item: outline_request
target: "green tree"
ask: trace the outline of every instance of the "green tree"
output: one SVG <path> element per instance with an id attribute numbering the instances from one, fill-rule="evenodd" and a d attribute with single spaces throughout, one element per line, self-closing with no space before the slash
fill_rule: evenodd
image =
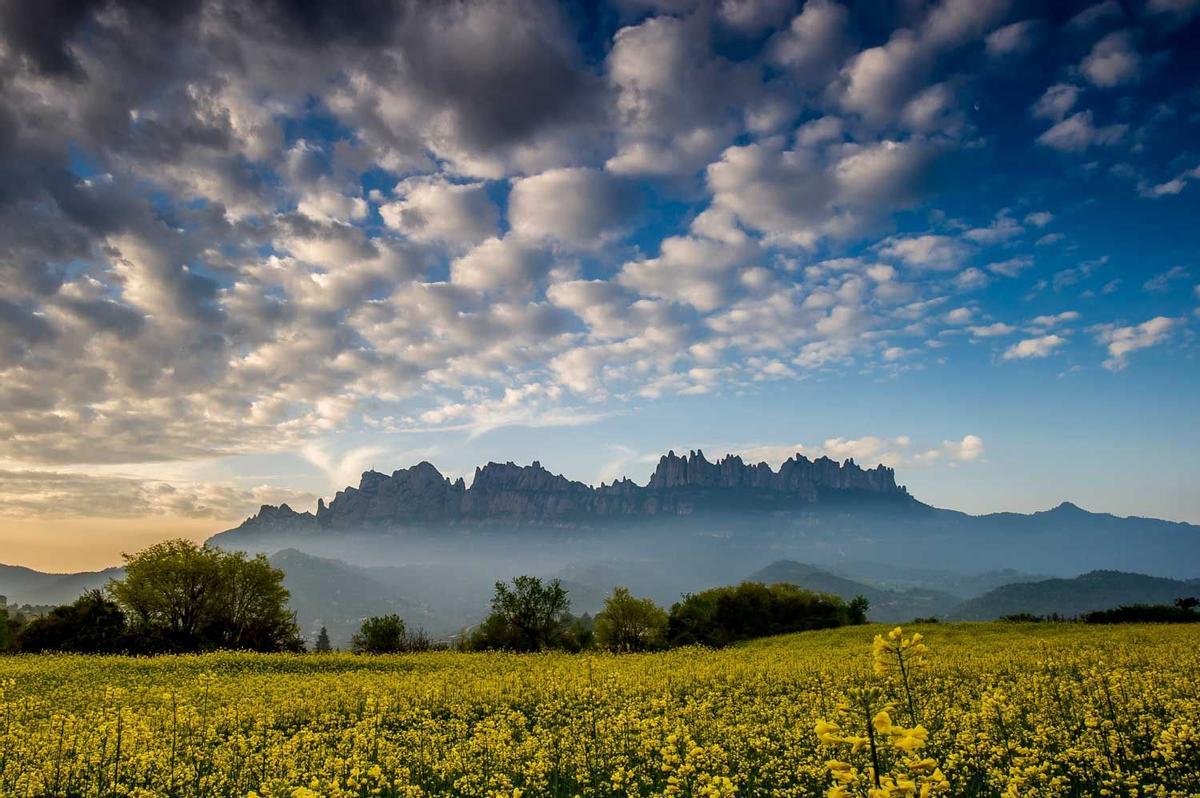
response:
<path id="1" fill-rule="evenodd" d="M 293 618 L 287 607 L 288 593 L 283 584 L 284 572 L 272 567 L 262 554 L 249 559 L 244 553 L 227 553 L 213 547 L 197 545 L 183 539 L 160 543 L 134 555 L 125 555 L 125 578 L 109 582 L 109 592 L 129 618 L 131 629 L 140 647 L 147 651 L 194 651 L 221 648 L 235 648 L 262 651 L 299 650 L 303 645 Z"/>
<path id="2" fill-rule="evenodd" d="M 740 640 L 799 631 L 834 627 L 852 623 L 860 623 L 865 607 L 861 602 L 852 607 L 837 596 L 812 592 L 790 584 L 765 585 L 757 582 L 744 582 L 737 586 L 716 588 L 685 596 L 672 607 L 669 617 L 669 640 L 672 645 L 698 644 L 720 646 Z"/>
<path id="3" fill-rule="evenodd" d="M 512 580 L 511 585 L 501 581 L 496 583 L 490 614 L 472 636 L 471 647 L 487 649 L 496 648 L 520 651 L 536 651 L 561 645 L 569 617 L 569 601 L 567 593 L 557 578 L 544 585 L 540 579 L 530 576 L 518 576 Z"/>
<path id="4" fill-rule="evenodd" d="M 658 649 L 665 646 L 668 628 L 668 614 L 648 598 L 636 598 L 626 587 L 616 587 L 611 595 L 605 599 L 604 609 L 595 617 L 594 632 L 596 641 L 601 647 L 620 652 L 632 652 Z"/>
<path id="5" fill-rule="evenodd" d="M 332 648 L 326 627 L 322 626 L 320 630 L 319 634 L 315 643 L 315 651 L 318 653 L 327 653 L 332 651 Z"/>
<path id="6" fill-rule="evenodd" d="M 6 652 L 10 651 L 14 648 L 18 626 L 14 618 L 10 618 L 6 607 L 0 606 L 0 652 Z"/>
<path id="7" fill-rule="evenodd" d="M 23 626 L 18 633 L 16 642 L 18 649 L 24 652 L 63 651 L 86 653 L 114 653 L 124 651 L 129 647 L 126 619 L 118 605 L 97 589 L 86 592 L 72 604 L 56 607 L 46 615 L 35 618 Z"/>
<path id="8" fill-rule="evenodd" d="M 370 617 L 363 622 L 358 633 L 352 636 L 351 649 L 356 653 L 383 654 L 400 652 L 406 650 L 407 632 L 404 621 L 395 613 L 383 616 Z"/>

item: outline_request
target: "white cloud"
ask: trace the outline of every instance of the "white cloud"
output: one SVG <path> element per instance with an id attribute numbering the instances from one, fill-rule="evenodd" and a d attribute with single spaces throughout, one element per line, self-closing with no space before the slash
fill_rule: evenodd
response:
<path id="1" fill-rule="evenodd" d="M 1174 282 L 1184 280 L 1191 276 L 1190 271 L 1182 266 L 1177 265 L 1166 271 L 1158 274 L 1147 280 L 1143 285 L 1143 290 L 1153 293 L 1163 293 L 1168 292 Z"/>
<path id="2" fill-rule="evenodd" d="M 1141 56 L 1134 45 L 1129 31 L 1118 31 L 1109 34 L 1098 41 L 1081 63 L 1081 71 L 1096 86 L 1108 88 L 1135 81 L 1141 74 Z"/>
<path id="3" fill-rule="evenodd" d="M 946 271 L 958 269 L 971 252 L 958 240 L 948 236 L 927 234 L 913 237 L 895 237 L 885 240 L 879 247 L 879 251 L 882 256 L 899 260 L 914 268 L 938 271 Z"/>
<path id="4" fill-rule="evenodd" d="M 1066 339 L 1054 333 L 1042 336 L 1023 340 L 1007 348 L 1003 355 L 1003 360 L 1037 358 L 1043 358 L 1048 356 L 1056 349 L 1067 343 Z"/>
<path id="5" fill-rule="evenodd" d="M 1120 371 L 1128 365 L 1128 356 L 1133 352 L 1159 344 L 1166 340 L 1181 323 L 1179 319 L 1158 316 L 1140 324 L 1132 326 L 1101 325 L 1091 328 L 1098 342 L 1106 345 L 1109 356 L 1102 364 L 1111 371 Z"/>
<path id="6" fill-rule="evenodd" d="M 1023 271 L 1033 266 L 1033 258 L 1029 256 L 1018 256 L 1001 261 L 990 263 L 986 268 L 993 273 L 1012 278 L 1017 276 Z"/>
<path id="7" fill-rule="evenodd" d="M 550 268 L 551 261 L 544 249 L 534 246 L 514 236 L 507 236 L 502 239 L 492 238 L 485 241 L 450 264 L 451 281 L 455 284 L 481 291 L 497 291 L 527 295 L 546 276 Z"/>
<path id="8" fill-rule="evenodd" d="M 1011 334 L 1017 329 L 1013 326 L 1002 322 L 996 322 L 988 325 L 971 326 L 968 329 L 973 336 L 980 338 L 986 338 L 1003 336 Z"/>
<path id="9" fill-rule="evenodd" d="M 510 195 L 508 217 L 514 233 L 530 238 L 546 238 L 574 246 L 587 248 L 599 245 L 619 235 L 622 228 L 628 221 L 635 199 L 630 190 L 622 182 L 599 170 L 579 168 L 553 170 L 514 181 Z"/>
<path id="10" fill-rule="evenodd" d="M 1049 87 L 1031 108 L 1030 112 L 1036 117 L 1048 119 L 1058 122 L 1064 119 L 1075 106 L 1081 93 L 1081 89 L 1073 84 L 1059 83 Z"/>
<path id="11" fill-rule="evenodd" d="M 482 183 L 455 184 L 438 177 L 414 177 L 401 182 L 395 189 L 400 199 L 380 206 L 380 214 L 387 225 L 418 241 L 436 241 L 461 246 L 473 245 L 495 234 L 499 213 Z"/>
<path id="12" fill-rule="evenodd" d="M 1060 121 L 1037 138 L 1038 143 L 1064 152 L 1081 152 L 1093 146 L 1111 146 L 1123 138 L 1128 128 L 1126 124 L 1116 124 L 1100 127 L 1094 125 L 1091 109 L 1077 113 Z"/>
<path id="13" fill-rule="evenodd" d="M 1026 224 L 1029 224 L 1039 228 L 1044 227 L 1050 223 L 1055 218 L 1053 213 L 1045 211 L 1033 212 L 1026 215 L 1024 220 Z"/>
<path id="14" fill-rule="evenodd" d="M 1007 25 L 994 31 L 985 38 L 986 51 L 995 58 L 1024 52 L 1032 46 L 1032 39 L 1035 26 L 1031 20 L 1024 20 Z"/>
<path id="15" fill-rule="evenodd" d="M 1047 315 L 1040 315 L 1031 319 L 1029 323 L 1031 327 L 1038 328 L 1049 329 L 1059 327 L 1067 323 L 1077 321 L 1082 315 L 1076 311 L 1064 311 L 1057 314 Z"/>

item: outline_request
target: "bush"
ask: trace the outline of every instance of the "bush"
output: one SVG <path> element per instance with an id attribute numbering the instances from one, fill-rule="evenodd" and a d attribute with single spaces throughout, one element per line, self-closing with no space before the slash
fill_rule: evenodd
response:
<path id="1" fill-rule="evenodd" d="M 116 603 L 106 598 L 100 590 L 92 590 L 84 594 L 72 604 L 54 608 L 48 614 L 33 619 L 22 627 L 17 635 L 16 646 L 21 652 L 35 652 L 56 651 L 99 654 L 124 652 L 132 647 L 124 614 Z"/>
<path id="2" fill-rule="evenodd" d="M 1122 606 L 1118 608 L 1087 613 L 1081 617 L 1085 623 L 1094 624 L 1138 623 L 1191 623 L 1200 622 L 1200 614 L 1182 605 L 1178 601 L 1173 605 L 1159 605 L 1139 604 Z"/>
<path id="3" fill-rule="evenodd" d="M 694 644 L 721 646 L 740 640 L 799 631 L 834 627 L 865 622 L 866 599 L 851 606 L 837 596 L 812 592 L 790 584 L 766 585 L 754 582 L 745 582 L 735 587 L 721 587 L 686 596 L 672 607 L 668 623 L 668 638 L 672 646 Z"/>

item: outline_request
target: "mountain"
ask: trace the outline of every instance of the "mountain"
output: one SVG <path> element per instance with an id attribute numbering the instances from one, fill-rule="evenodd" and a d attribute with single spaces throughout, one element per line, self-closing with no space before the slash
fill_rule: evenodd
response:
<path id="1" fill-rule="evenodd" d="M 1040 616 L 1054 614 L 1070 617 L 1097 610 L 1103 610 L 1131 604 L 1172 604 L 1176 598 L 1200 595 L 1200 579 L 1177 580 L 1111 570 L 1096 570 L 1071 579 L 1057 578 L 1005 585 L 963 603 L 950 612 L 953 619 L 984 620 L 1024 613 Z"/>
<path id="2" fill-rule="evenodd" d="M 452 482 L 427 461 L 388 475 L 373 470 L 363 473 L 359 486 L 340 490 L 327 506 L 321 499 L 315 513 L 298 513 L 287 505 L 267 506 L 221 540 L 244 539 L 258 531 L 299 531 L 493 522 L 545 524 L 588 520 L 683 515 L 728 504 L 729 500 L 760 510 L 800 506 L 851 494 L 886 497 L 910 503 L 906 489 L 896 485 L 894 471 L 882 465 L 862 470 L 851 459 L 840 464 L 824 456 L 813 461 L 799 454 L 784 462 L 777 473 L 766 463 L 750 464 L 731 454 L 712 464 L 700 450 L 679 457 L 672 451 L 661 458 L 646 487 L 625 479 L 594 487 L 549 472 L 536 460 L 529 466 L 491 462 L 477 469 L 469 489 L 461 478 Z"/>
<path id="3" fill-rule="evenodd" d="M 961 598 L 941 591 L 915 588 L 902 590 L 890 590 L 840 576 L 814 566 L 790 560 L 779 560 L 753 573 L 746 579 L 767 584 L 789 583 L 811 590 L 833 594 L 849 601 L 860 594 L 870 601 L 868 616 L 871 620 L 890 623 L 910 621 L 914 618 L 941 616 L 961 602 Z"/>
<path id="4" fill-rule="evenodd" d="M 447 479 L 428 461 L 387 475 L 373 470 L 310 513 L 268 505 L 236 528 L 215 535 L 210 542 L 227 548 L 269 552 L 290 548 L 365 565 L 431 565 L 457 568 L 468 562 L 493 572 L 550 573 L 568 565 L 618 561 L 653 563 L 673 587 L 731 583 L 764 563 L 785 558 L 832 570 L 835 563 L 884 562 L 894 574 L 868 580 L 886 589 L 925 588 L 966 597 L 1029 574 L 1064 575 L 1113 568 L 1180 578 L 1195 576 L 1191 564 L 1200 561 L 1200 527 L 1184 523 L 1092 513 L 1067 502 L 1045 512 L 972 515 L 925 505 L 897 483 L 893 469 L 794 455 L 777 469 L 730 455 L 711 463 L 700 450 L 685 455 L 664 454 L 644 485 L 625 478 L 595 487 L 550 472 L 536 461 L 527 466 L 493 463 L 476 469 L 469 487 L 464 479 Z M 951 585 L 954 575 L 967 575 L 973 584 Z M 940 574 L 908 578 L 905 573 Z"/>
<path id="5" fill-rule="evenodd" d="M 95 572 L 65 573 L 46 573 L 19 566 L 0 565 L 0 596 L 4 596 L 9 604 L 53 605 L 69 603 L 88 590 L 105 586 L 110 579 L 121 577 L 122 568 L 111 568 Z"/>

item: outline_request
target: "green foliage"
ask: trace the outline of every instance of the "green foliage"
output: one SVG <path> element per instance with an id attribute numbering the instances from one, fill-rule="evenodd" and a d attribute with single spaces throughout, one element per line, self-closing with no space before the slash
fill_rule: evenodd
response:
<path id="1" fill-rule="evenodd" d="M 7 608 L 0 606 L 0 653 L 9 652 L 14 648 L 17 633 L 19 629 L 19 625 L 16 619 L 10 617 Z"/>
<path id="2" fill-rule="evenodd" d="M 605 599 L 604 609 L 596 616 L 594 628 L 596 644 L 612 651 L 631 652 L 661 649 L 667 645 L 668 614 L 648 598 L 636 599 L 626 587 L 616 587 L 611 595 Z"/>
<path id="3" fill-rule="evenodd" d="M 836 596 L 808 591 L 790 584 L 765 585 L 755 582 L 745 582 L 735 587 L 721 587 L 686 596 L 672 607 L 668 623 L 668 638 L 671 645 L 687 645 L 694 644 L 721 646 L 741 640 L 805 630 L 828 628 L 862 622 L 865 609 L 861 605 L 853 609 Z"/>
<path id="4" fill-rule="evenodd" d="M 566 591 L 557 579 L 545 584 L 540 579 L 530 576 L 518 576 L 512 580 L 511 585 L 501 581 L 496 583 L 490 614 L 471 634 L 468 645 L 472 649 L 503 649 L 517 651 L 535 651 L 564 646 L 567 642 L 570 603 Z"/>
<path id="5" fill-rule="evenodd" d="M 375 654 L 403 652 L 407 633 L 406 625 L 398 615 L 390 614 L 385 616 L 369 617 L 363 623 L 359 632 L 354 635 L 351 642 L 352 650 L 356 653 L 370 653 Z"/>
<path id="6" fill-rule="evenodd" d="M 1144 604 L 1128 605 L 1108 610 L 1090 612 L 1081 617 L 1083 621 L 1090 624 L 1141 623 L 1200 623 L 1200 613 L 1194 612 L 1193 608 L 1197 605 L 1195 599 L 1179 599 L 1172 605 L 1156 605 Z"/>
<path id="7" fill-rule="evenodd" d="M 332 651 L 332 648 L 326 627 L 322 626 L 316 641 L 314 649 L 316 653 L 328 653 Z"/>
<path id="8" fill-rule="evenodd" d="M 147 651 L 199 651 L 215 649 L 240 649 L 260 651 L 299 650 L 302 646 L 297 628 L 287 606 L 288 592 L 283 586 L 284 573 L 272 567 L 263 554 L 250 558 L 241 552 L 229 553 L 183 540 L 162 542 L 134 555 L 126 555 L 125 578 L 111 582 L 108 590 L 126 615 L 140 648 Z"/>
<path id="9" fill-rule="evenodd" d="M 131 646 L 125 617 L 118 605 L 97 589 L 86 592 L 72 604 L 57 607 L 47 614 L 33 619 L 22 627 L 17 636 L 17 648 L 23 652 L 65 651 L 83 653 L 116 653 L 128 650 Z"/>

